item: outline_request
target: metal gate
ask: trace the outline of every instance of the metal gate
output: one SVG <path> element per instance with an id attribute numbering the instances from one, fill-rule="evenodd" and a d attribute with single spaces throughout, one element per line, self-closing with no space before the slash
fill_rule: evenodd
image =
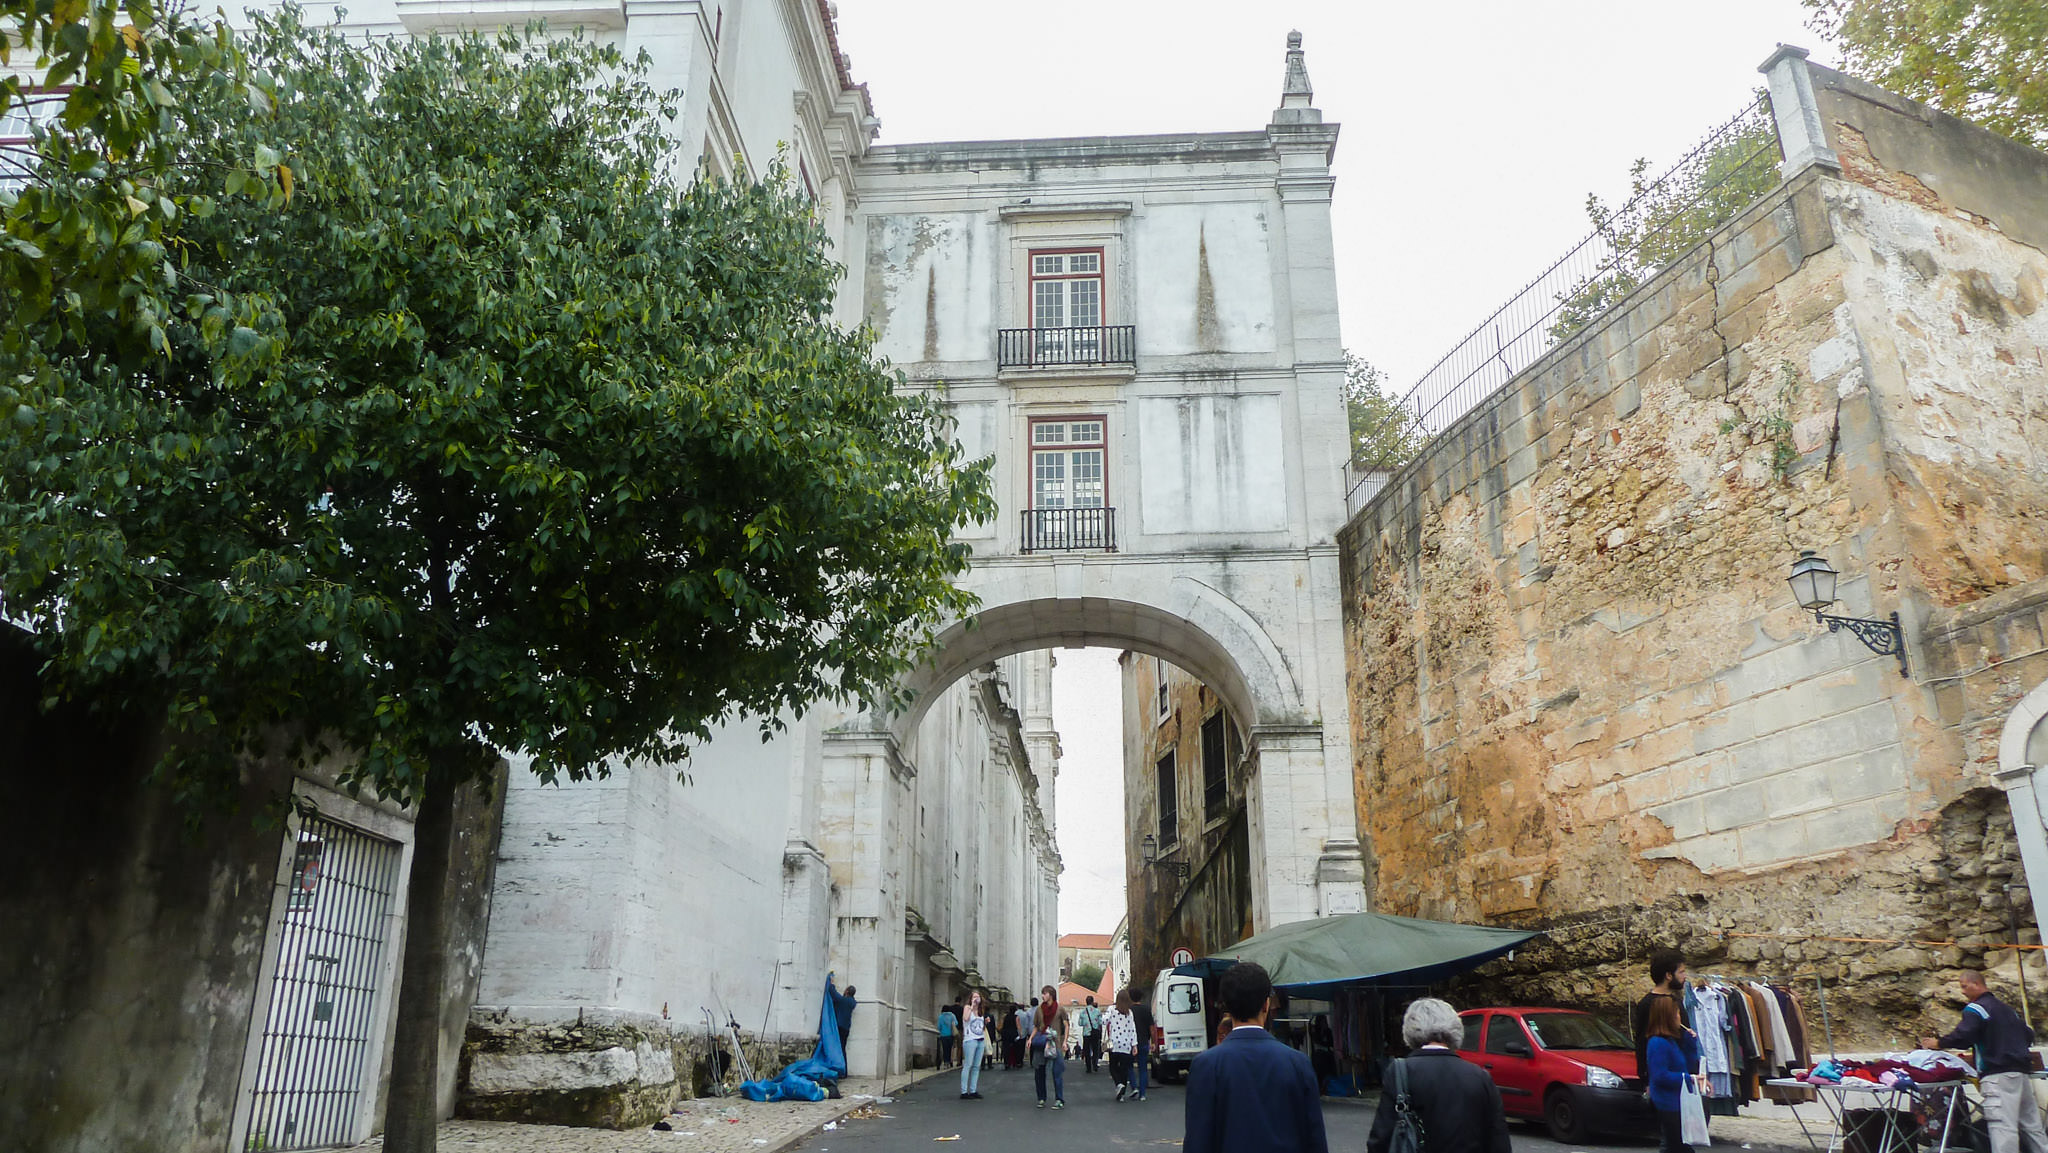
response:
<path id="1" fill-rule="evenodd" d="M 344 1144 L 359 1137 L 353 1132 L 369 1070 L 377 1068 L 370 1047 L 375 1028 L 387 927 L 400 859 L 400 846 L 317 816 L 307 816 L 300 825 L 254 1084 L 246 1150 L 292 1150 Z"/>

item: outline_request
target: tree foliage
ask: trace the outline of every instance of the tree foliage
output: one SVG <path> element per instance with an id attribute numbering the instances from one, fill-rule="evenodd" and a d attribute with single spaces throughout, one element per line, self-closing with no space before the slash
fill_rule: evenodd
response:
<path id="1" fill-rule="evenodd" d="M 1813 26 L 1844 52 L 1846 69 L 1882 86 L 1980 124 L 2037 148 L 2048 149 L 2048 6 L 2037 0 L 1802 0 L 1811 13 Z"/>
<path id="2" fill-rule="evenodd" d="M 162 319 L 177 291 L 176 274 L 165 262 L 162 233 L 186 211 L 207 212 L 223 181 L 232 175 L 263 200 L 283 198 L 290 178 L 272 158 L 266 167 L 254 150 L 216 156 L 219 170 L 188 174 L 176 192 L 165 183 L 180 158 L 173 140 L 193 101 L 231 98 L 245 102 L 252 118 L 266 114 L 273 100 L 267 76 L 251 71 L 225 22 L 196 23 L 146 0 L 0 0 L 0 110 L 32 119 L 35 126 L 31 148 L 0 157 L 13 188 L 0 188 L 0 292 L 13 322 L 0 331 L 0 370 L 35 363 L 40 349 L 57 341 L 83 342 L 87 325 L 114 325 L 141 347 L 163 346 Z M 4 413 L 18 415 L 18 403 L 7 403 Z"/>
<path id="3" fill-rule="evenodd" d="M 585 776 L 618 756 L 680 759 L 690 740 L 735 711 L 769 717 L 836 693 L 884 698 L 938 618 L 969 607 L 953 581 L 967 561 L 949 531 L 990 511 L 984 472 L 960 463 L 935 399 L 898 393 L 864 334 L 842 332 L 827 319 L 837 275 L 807 204 L 780 178 L 762 184 L 671 180 L 662 126 L 673 107 L 618 53 L 572 38 L 517 36 L 348 44 L 286 16 L 260 20 L 249 45 L 279 96 L 260 119 L 238 92 L 210 91 L 179 128 L 170 185 L 270 147 L 296 178 L 289 206 L 251 195 L 235 180 L 214 213 L 179 215 L 166 232 L 186 294 L 162 320 L 162 352 L 138 358 L 120 325 L 94 325 L 14 384 L 19 419 L 0 445 L 0 583 L 7 615 L 36 634 L 60 693 L 154 692 L 177 737 L 175 779 L 199 789 L 280 722 L 310 720 L 304 750 L 348 749 L 352 780 L 414 796 L 425 771 L 479 774 L 501 748 L 528 750 L 542 776 Z M 239 317 L 224 301 L 269 301 L 264 316 Z"/>
<path id="4" fill-rule="evenodd" d="M 1073 983 L 1091 989 L 1098 988 L 1104 973 L 1103 967 L 1092 962 L 1085 962 L 1076 965 L 1068 979 Z"/>
<path id="5" fill-rule="evenodd" d="M 1562 306 L 1548 333 L 1553 343 L 1566 339 L 1640 287 L 1664 267 L 1706 240 L 1713 232 L 1775 186 L 1778 180 L 1775 130 L 1767 115 L 1735 124 L 1662 177 L 1650 178 L 1648 159 L 1639 157 L 1630 168 L 1630 196 L 1619 208 L 1589 193 L 1585 208 L 1604 258 L 1596 271 L 1559 296 Z"/>
<path id="6" fill-rule="evenodd" d="M 172 738 L 159 773 L 188 798 L 226 792 L 242 759 L 285 733 L 296 756 L 341 755 L 346 784 L 421 803 L 389 1116 L 392 1148 L 432 1149 L 442 896 L 455 784 L 483 775 L 501 750 L 524 750 L 542 777 L 601 775 L 618 757 L 682 761 L 690 743 L 733 715 L 775 718 L 830 696 L 886 700 L 940 622 L 971 609 L 955 528 L 993 514 L 985 465 L 963 464 L 937 397 L 901 392 L 864 333 L 840 330 L 828 316 L 839 274 L 809 205 L 780 170 L 764 182 L 678 179 L 666 133 L 675 105 L 614 49 L 544 32 L 349 44 L 285 13 L 257 19 L 246 50 L 265 85 L 189 84 L 173 118 L 159 118 L 145 206 L 165 259 L 140 261 L 113 309 L 65 298 L 36 313 L 31 275 L 0 284 L 23 339 L 8 345 L 0 442 L 0 615 L 37 645 L 50 695 L 157 709 Z M 38 146 L 45 158 L 110 155 L 88 127 L 62 122 Z"/>
<path id="7" fill-rule="evenodd" d="M 1375 366 L 1346 351 L 1345 399 L 1351 439 L 1352 461 L 1356 467 L 1370 471 L 1397 469 L 1414 458 L 1426 438 L 1413 412 L 1402 401 L 1387 394 L 1385 374 Z"/>

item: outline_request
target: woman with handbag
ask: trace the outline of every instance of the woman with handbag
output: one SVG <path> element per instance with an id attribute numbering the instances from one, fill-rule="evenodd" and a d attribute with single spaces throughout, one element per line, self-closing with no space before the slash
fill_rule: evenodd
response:
<path id="1" fill-rule="evenodd" d="M 1040 1005 L 1032 1012 L 1032 1027 L 1027 1046 L 1033 1068 L 1038 1108 L 1047 1107 L 1047 1080 L 1050 1073 L 1053 1090 L 1052 1109 L 1064 1109 L 1064 1070 L 1066 1062 L 1065 1052 L 1069 1030 L 1066 1010 L 1057 1003 L 1056 992 L 1052 986 L 1042 988 Z"/>
<path id="2" fill-rule="evenodd" d="M 1124 1101 L 1131 1085 L 1132 1066 L 1138 1043 L 1132 1000 L 1128 989 L 1118 989 L 1113 1008 L 1103 1013 L 1104 1029 L 1108 1052 L 1109 1069 L 1116 1088 L 1115 1099 L 1119 1102 Z"/>
<path id="3" fill-rule="evenodd" d="M 1367 1143 L 1368 1153 L 1412 1153 L 1417 1146 L 1426 1153 L 1510 1153 L 1510 1139 L 1498 1089 L 1484 1070 L 1461 1059 L 1455 1050 L 1464 1032 L 1456 1011 L 1444 1001 L 1424 997 L 1408 1005 L 1402 1024 L 1402 1036 L 1411 1051 L 1408 1057 L 1390 1062 L 1383 1077 L 1380 1104 Z"/>
<path id="4" fill-rule="evenodd" d="M 1699 1055 L 1696 1036 L 1683 1025 L 1676 996 L 1651 997 L 1647 1015 L 1648 1094 L 1658 1117 L 1661 1153 L 1693 1153 L 1686 1139 L 1686 1125 L 1681 1111 L 1689 1104 L 1699 1113 L 1696 1131 L 1704 1128 L 1704 1112 L 1698 1095 L 1705 1090 L 1705 1076 L 1697 1074 Z"/>

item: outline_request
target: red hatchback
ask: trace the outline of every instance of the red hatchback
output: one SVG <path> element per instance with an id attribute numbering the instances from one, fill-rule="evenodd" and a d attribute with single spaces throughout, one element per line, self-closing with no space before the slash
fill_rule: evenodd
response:
<path id="1" fill-rule="evenodd" d="M 1510 1118 L 1543 1122 L 1557 1141 L 1574 1142 L 1597 1133 L 1654 1133 L 1656 1117 L 1644 1094 L 1632 1042 L 1624 1033 L 1600 1018 L 1576 1010 L 1519 1007 L 1468 1010 L 1460 1015 L 1464 1026 L 1460 1056 L 1486 1070 L 1501 1093 L 1504 1110 Z"/>

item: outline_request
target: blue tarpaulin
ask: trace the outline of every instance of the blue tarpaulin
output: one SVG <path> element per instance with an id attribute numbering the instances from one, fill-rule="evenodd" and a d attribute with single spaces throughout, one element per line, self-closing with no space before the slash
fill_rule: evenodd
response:
<path id="1" fill-rule="evenodd" d="M 836 1082 L 846 1076 L 847 1062 L 838 1034 L 836 1010 L 837 995 L 833 978 L 828 973 L 821 1006 L 819 1041 L 811 1057 L 788 1066 L 775 1078 L 744 1082 L 740 1087 L 741 1094 L 749 1100 L 760 1101 L 799 1100 L 816 1101 L 825 1099 L 829 1094 L 820 1082 Z"/>

